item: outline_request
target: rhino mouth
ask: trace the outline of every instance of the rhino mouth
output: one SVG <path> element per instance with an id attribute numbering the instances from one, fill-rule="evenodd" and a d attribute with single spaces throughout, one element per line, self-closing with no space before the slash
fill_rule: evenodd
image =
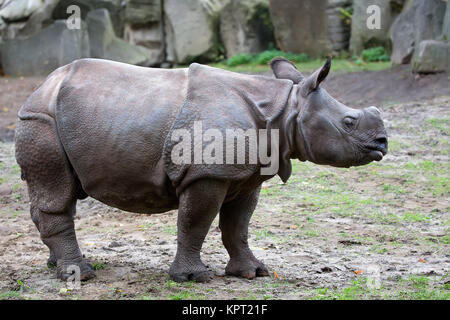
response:
<path id="1" fill-rule="evenodd" d="M 368 153 L 368 154 L 373 160 L 378 161 L 382 160 L 383 156 L 385 156 L 387 152 L 387 149 L 383 147 L 375 145 L 366 145 L 364 147 Z"/>

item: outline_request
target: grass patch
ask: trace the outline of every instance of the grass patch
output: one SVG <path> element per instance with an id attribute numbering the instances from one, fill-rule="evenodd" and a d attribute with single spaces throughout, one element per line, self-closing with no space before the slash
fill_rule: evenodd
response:
<path id="1" fill-rule="evenodd" d="M 257 54 L 238 54 L 222 62 L 229 67 L 235 67 L 241 65 L 245 65 L 250 64 L 254 66 L 261 65 L 267 65 L 270 61 L 276 57 L 283 57 L 295 63 L 300 63 L 307 62 L 309 59 L 308 55 L 304 54 L 296 54 L 288 52 L 284 52 L 279 50 L 267 50 Z"/>
<path id="2" fill-rule="evenodd" d="M 424 120 L 426 126 L 439 130 L 443 135 L 450 135 L 450 117 L 444 117 L 440 118 L 428 118 Z"/>
<path id="3" fill-rule="evenodd" d="M 411 222 L 429 222 L 431 219 L 432 218 L 422 213 L 418 213 L 406 212 L 402 218 L 403 220 Z"/>
<path id="4" fill-rule="evenodd" d="M 380 46 L 380 47 L 369 48 L 362 51 L 361 56 L 364 61 L 369 62 L 385 62 L 390 61 L 390 57 L 385 48 Z"/>
<path id="5" fill-rule="evenodd" d="M 162 229 L 163 232 L 170 235 L 176 236 L 177 234 L 177 227 L 175 226 L 163 226 Z"/>
<path id="6" fill-rule="evenodd" d="M 105 269 L 107 264 L 102 262 L 96 262 L 95 264 L 94 262 L 92 266 L 94 270 L 101 270 Z"/>
<path id="7" fill-rule="evenodd" d="M 275 50 L 267 50 L 256 55 L 244 54 L 239 54 L 219 62 L 210 64 L 211 66 L 236 72 L 253 73 L 263 73 L 271 71 L 267 64 L 275 57 L 282 56 L 293 62 L 297 67 L 301 71 L 311 72 L 323 66 L 326 58 L 316 59 L 311 59 L 305 54 L 296 54 Z M 375 71 L 387 69 L 391 67 L 390 61 L 354 61 L 349 59 L 338 57 L 333 59 L 331 71 L 349 72 L 362 71 Z"/>

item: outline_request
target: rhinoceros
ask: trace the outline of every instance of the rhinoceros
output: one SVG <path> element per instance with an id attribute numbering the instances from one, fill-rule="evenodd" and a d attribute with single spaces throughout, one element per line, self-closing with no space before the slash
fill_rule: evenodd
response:
<path id="1" fill-rule="evenodd" d="M 268 275 L 268 269 L 250 250 L 248 242 L 248 225 L 257 204 L 262 183 L 278 174 L 285 183 L 291 174 L 291 159 L 339 167 L 357 166 L 381 160 L 387 151 L 387 136 L 379 109 L 373 106 L 363 109 L 350 108 L 334 99 L 320 85 L 330 71 L 331 59 L 309 76 L 304 76 L 289 60 L 276 58 L 269 63 L 275 77 L 240 74 L 195 63 L 184 69 L 162 69 L 141 67 L 99 59 L 81 59 L 55 70 L 21 107 L 15 135 L 16 158 L 28 187 L 31 217 L 39 232 L 43 242 L 50 249 L 49 266 L 56 266 L 57 278 L 65 280 L 71 276 L 75 265 L 79 268 L 81 281 L 96 277 L 92 267 L 84 258 L 78 245 L 74 227 L 74 219 L 77 200 L 90 196 L 108 205 L 130 212 L 152 214 L 178 209 L 177 228 L 177 252 L 168 274 L 176 281 L 207 281 L 211 276 L 200 258 L 200 250 L 212 222 L 218 213 L 223 244 L 231 257 L 225 269 L 226 274 L 250 279 Z M 238 151 L 238 139 L 219 140 L 231 130 L 259 131 L 256 141 L 244 135 L 244 161 L 236 161 L 238 155 L 227 158 L 229 152 Z M 271 162 L 261 156 L 253 157 L 251 142 L 265 151 Z M 179 148 L 183 140 L 188 148 L 193 145 L 194 150 Z M 213 141 L 212 136 L 218 141 L 213 149 L 207 142 Z M 193 135 L 181 137 L 180 132 Z"/>

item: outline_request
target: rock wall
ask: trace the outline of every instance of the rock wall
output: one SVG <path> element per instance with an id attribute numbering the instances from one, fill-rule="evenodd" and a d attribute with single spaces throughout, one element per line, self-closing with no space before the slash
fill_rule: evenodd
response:
<path id="1" fill-rule="evenodd" d="M 359 55 L 364 48 L 380 45 L 390 48 L 392 43 L 392 64 L 412 63 L 414 72 L 433 72 L 448 70 L 447 48 L 450 36 L 450 8 L 447 0 L 190 0 L 15 0 L 5 7 L 8 1 L 0 0 L 0 67 L 9 75 L 45 74 L 57 67 L 80 57 L 97 57 L 146 66 L 170 66 L 178 64 L 187 64 L 193 61 L 210 62 L 241 53 L 257 53 L 276 46 L 282 50 L 297 53 L 306 53 L 312 57 L 319 57 L 349 49 L 352 55 Z M 63 30 L 63 23 L 73 13 L 66 10 L 72 4 L 80 8 L 82 22 L 80 30 Z M 381 29 L 369 29 L 366 25 L 368 16 L 367 7 L 374 4 L 381 9 Z M 353 12 L 350 24 L 342 13 Z M 73 53 L 69 53 L 68 39 L 73 42 Z"/>
<path id="2" fill-rule="evenodd" d="M 342 9 L 347 10 L 352 9 L 353 0 L 329 0 L 328 3 L 327 13 L 327 17 L 328 39 L 334 52 L 339 52 L 342 50 L 347 50 L 349 46 L 350 34 L 351 26 L 351 22 L 346 22 L 345 18 L 341 12 Z"/>

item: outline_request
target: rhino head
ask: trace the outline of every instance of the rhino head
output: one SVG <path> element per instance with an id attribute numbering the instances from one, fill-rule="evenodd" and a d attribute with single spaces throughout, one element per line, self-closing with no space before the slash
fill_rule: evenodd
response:
<path id="1" fill-rule="evenodd" d="M 347 106 L 334 99 L 320 84 L 328 75 L 331 65 L 331 57 L 326 61 L 325 65 L 306 78 L 296 68 L 294 64 L 283 58 L 275 58 L 270 64 L 276 78 L 293 80 L 297 92 L 293 97 L 292 109 L 286 120 L 286 137 L 289 141 L 291 157 L 304 161 L 308 160 L 318 164 L 329 165 L 337 167 L 346 167 L 363 165 L 375 160 L 380 161 L 387 152 L 388 145 L 387 136 L 379 109 L 373 106 L 363 109 L 355 109 Z"/>

